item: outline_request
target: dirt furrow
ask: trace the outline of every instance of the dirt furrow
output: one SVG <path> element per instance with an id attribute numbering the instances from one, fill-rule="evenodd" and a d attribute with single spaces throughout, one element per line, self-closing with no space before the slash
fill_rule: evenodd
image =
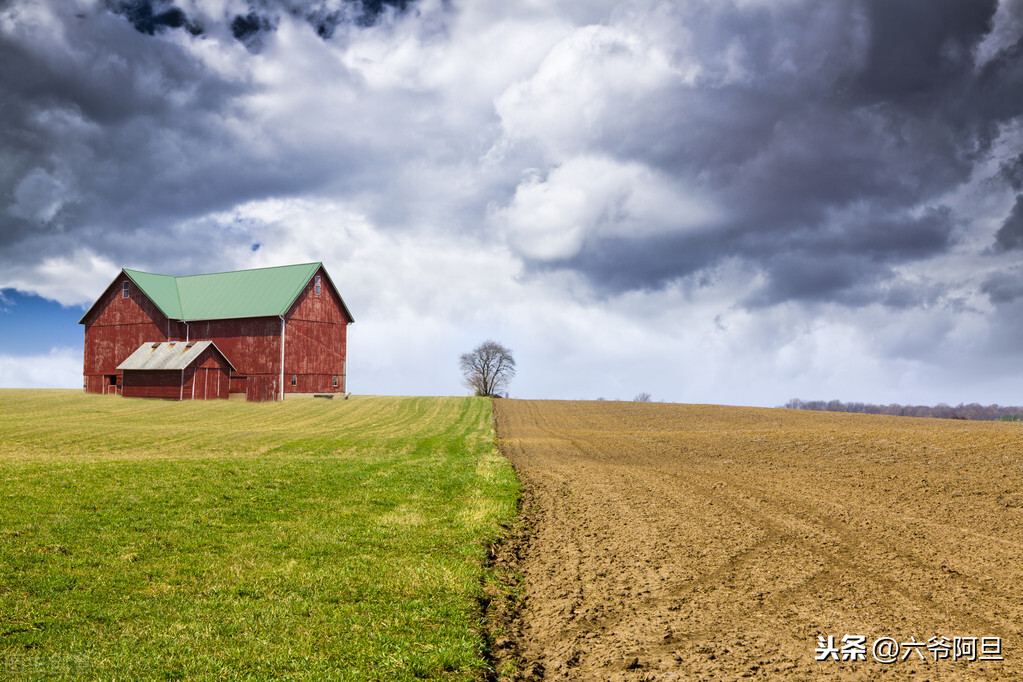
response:
<path id="1" fill-rule="evenodd" d="M 629 680 L 762 679 L 1010 679 L 1023 673 L 1023 598 L 1016 591 L 1023 578 L 1023 511 L 1015 496 L 1023 487 L 1022 430 L 1017 424 L 986 424 L 706 406 L 495 400 L 495 417 L 502 451 L 511 459 L 525 487 L 523 515 L 526 529 L 514 551 L 514 567 L 522 577 L 522 599 L 498 629 L 505 632 L 497 663 L 517 659 L 520 679 Z M 999 660 L 974 660 L 942 650 L 942 638 L 987 638 L 989 659 L 997 637 Z M 862 661 L 852 646 L 823 661 L 816 660 L 822 635 L 840 642 L 843 635 L 863 635 L 867 647 Z M 875 659 L 870 645 L 883 636 L 899 641 L 908 659 L 886 664 Z M 931 648 L 914 646 L 931 639 Z"/>

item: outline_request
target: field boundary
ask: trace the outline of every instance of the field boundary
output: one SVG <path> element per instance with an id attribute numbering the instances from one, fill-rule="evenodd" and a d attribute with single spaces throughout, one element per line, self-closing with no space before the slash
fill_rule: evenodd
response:
<path id="1" fill-rule="evenodd" d="M 484 677 L 485 682 L 510 682 L 514 680 L 540 680 L 543 674 L 542 667 L 523 676 L 520 645 L 523 606 L 525 602 L 525 584 L 521 564 L 533 536 L 537 511 L 532 502 L 532 492 L 525 486 L 521 486 L 515 519 L 506 528 L 505 534 L 488 547 L 486 567 L 489 579 L 485 581 L 483 595 L 480 600 L 484 623 L 484 638 L 487 646 L 484 657 L 490 669 Z"/>

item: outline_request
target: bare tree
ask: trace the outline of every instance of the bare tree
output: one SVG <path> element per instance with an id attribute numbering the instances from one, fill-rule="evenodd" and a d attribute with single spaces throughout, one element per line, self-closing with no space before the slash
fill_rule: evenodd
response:
<path id="1" fill-rule="evenodd" d="M 633 400 L 639 402 L 651 402 L 652 397 L 649 393 L 645 392 L 641 392 L 635 396 Z"/>
<path id="2" fill-rule="evenodd" d="M 516 371 L 514 359 L 510 350 L 504 346 L 492 340 L 486 340 L 471 351 L 460 356 L 460 367 L 465 385 L 479 396 L 498 395 L 515 375 Z"/>

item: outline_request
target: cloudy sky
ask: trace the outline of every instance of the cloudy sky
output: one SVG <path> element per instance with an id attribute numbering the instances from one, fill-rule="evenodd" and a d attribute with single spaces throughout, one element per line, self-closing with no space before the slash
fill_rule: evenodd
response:
<path id="1" fill-rule="evenodd" d="M 520 369 L 509 390 L 517 397 L 630 399 L 641 391 L 667 401 L 777 406 L 792 398 L 877 402 L 1023 404 L 1023 0 L 697 0 L 676 2 L 389 0 L 0 0 L 0 386 L 81 386 L 82 313 L 123 267 L 177 275 L 323 260 L 357 321 L 350 331 L 349 374 L 355 394 L 461 394 L 456 356 L 489 337 L 510 346 Z"/>

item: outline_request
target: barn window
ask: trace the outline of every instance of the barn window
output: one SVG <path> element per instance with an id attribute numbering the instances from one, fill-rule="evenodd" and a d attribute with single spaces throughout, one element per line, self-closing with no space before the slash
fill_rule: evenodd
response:
<path id="1" fill-rule="evenodd" d="M 129 281 L 124 281 L 122 284 L 122 298 L 125 299 L 129 298 L 130 294 L 130 285 Z"/>
<path id="2" fill-rule="evenodd" d="M 336 377 L 333 377 L 333 387 L 336 388 L 338 387 L 338 377 L 334 376 Z"/>
<path id="3" fill-rule="evenodd" d="M 293 387 L 297 386 L 297 375 L 293 375 L 291 382 L 291 384 Z"/>
<path id="4" fill-rule="evenodd" d="M 318 274 L 315 278 L 315 295 L 321 295 L 321 278 Z"/>

